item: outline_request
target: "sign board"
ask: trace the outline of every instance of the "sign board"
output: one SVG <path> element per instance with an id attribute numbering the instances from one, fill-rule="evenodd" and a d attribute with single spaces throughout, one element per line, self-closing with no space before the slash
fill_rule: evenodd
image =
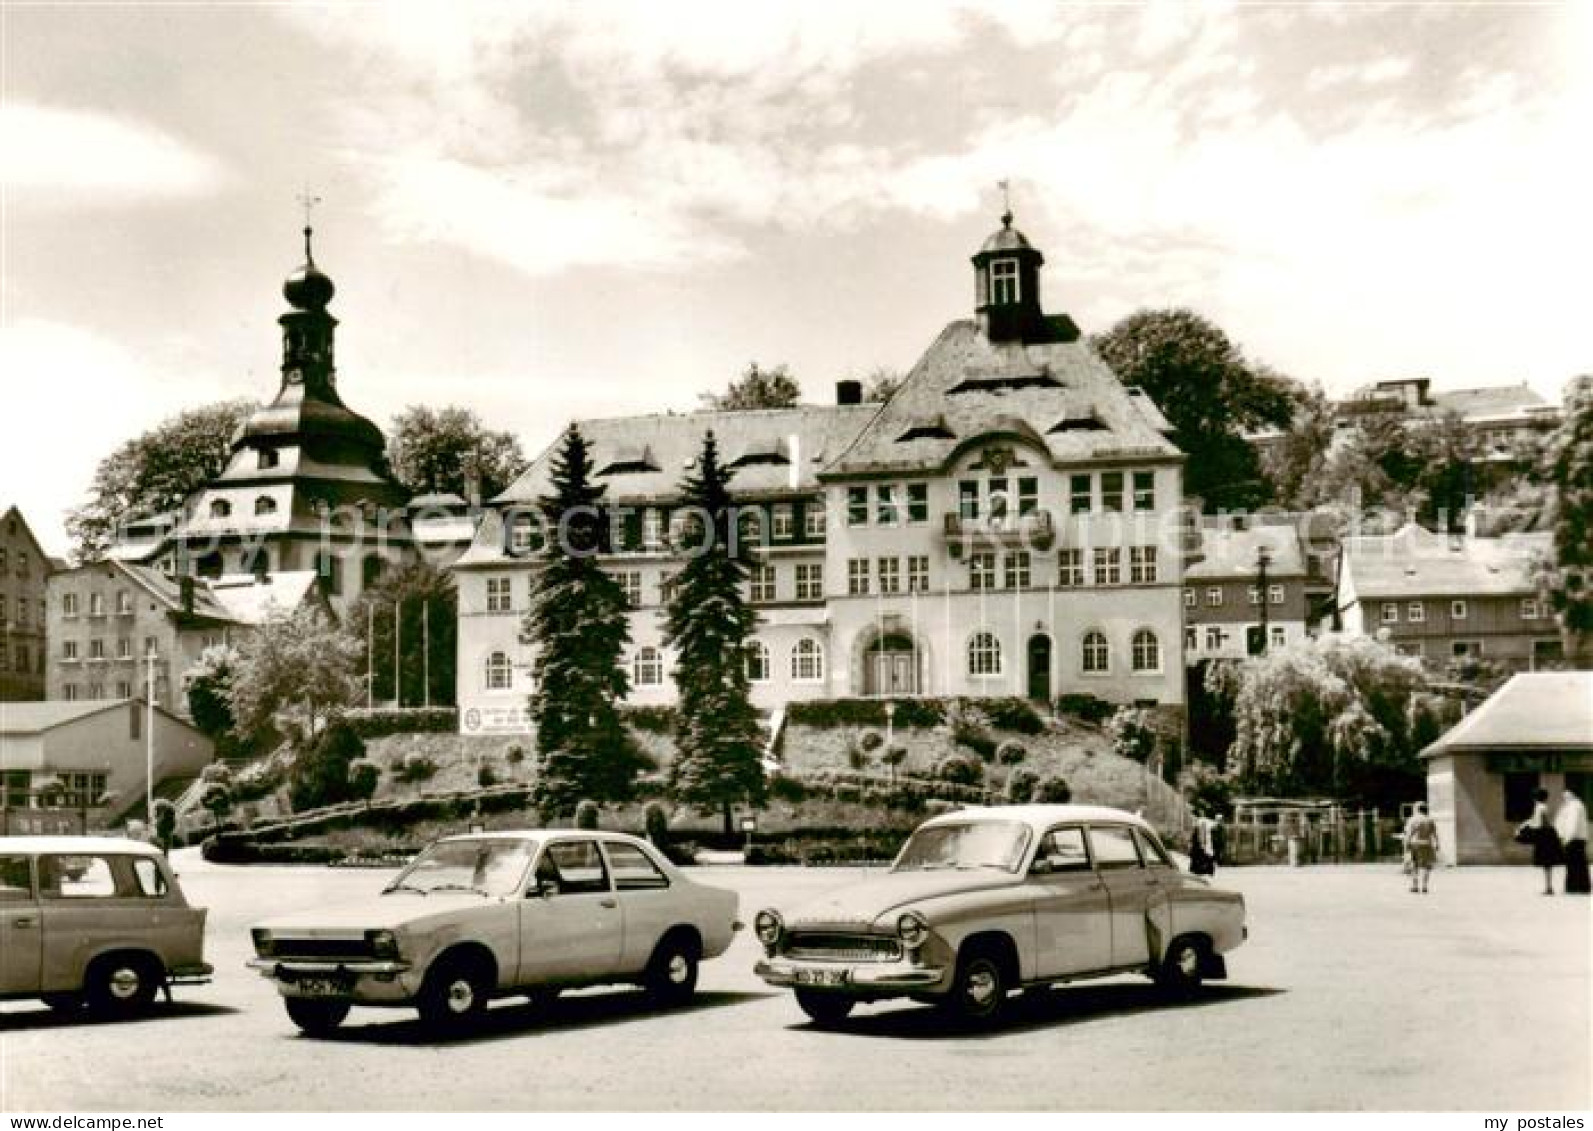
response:
<path id="1" fill-rule="evenodd" d="M 467 707 L 460 713 L 460 733 L 473 735 L 522 734 L 532 734 L 532 725 L 528 709 L 522 706 Z"/>

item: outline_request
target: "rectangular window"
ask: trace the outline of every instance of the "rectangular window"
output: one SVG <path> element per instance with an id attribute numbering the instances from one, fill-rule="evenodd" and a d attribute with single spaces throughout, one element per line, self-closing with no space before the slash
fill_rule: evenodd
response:
<path id="1" fill-rule="evenodd" d="M 1153 511 L 1155 507 L 1155 473 L 1151 471 L 1137 471 L 1132 474 L 1133 506 L 1134 511 Z"/>
<path id="2" fill-rule="evenodd" d="M 1082 549 L 1065 549 L 1058 552 L 1059 572 L 1059 585 L 1065 587 L 1079 587 L 1085 585 Z"/>
<path id="3" fill-rule="evenodd" d="M 1399 609 L 1397 603 L 1393 602 L 1386 602 L 1381 605 L 1380 614 L 1380 622 L 1386 624 L 1399 622 Z"/>
<path id="4" fill-rule="evenodd" d="M 1034 477 L 1020 477 L 1017 481 L 1018 505 L 1019 516 L 1033 514 L 1038 508 L 1038 479 Z"/>
<path id="5" fill-rule="evenodd" d="M 132 613 L 132 596 L 127 590 L 119 590 L 116 595 L 116 611 L 118 615 L 128 615 Z"/>
<path id="6" fill-rule="evenodd" d="M 908 522 L 916 524 L 927 523 L 929 514 L 928 483 L 912 483 L 907 485 Z"/>
<path id="7" fill-rule="evenodd" d="M 1121 552 L 1115 548 L 1098 548 L 1094 550 L 1093 559 L 1094 585 L 1116 585 L 1121 583 Z"/>
<path id="8" fill-rule="evenodd" d="M 754 603 L 773 602 L 776 598 L 776 567 L 772 565 L 752 565 L 749 572 L 749 586 L 750 600 Z"/>
<path id="9" fill-rule="evenodd" d="M 977 520 L 980 514 L 979 499 L 979 486 L 977 481 L 959 481 L 959 516 L 966 521 Z"/>
<path id="10" fill-rule="evenodd" d="M 639 608 L 642 603 L 642 573 L 638 571 L 621 571 L 615 575 L 623 591 L 627 605 L 631 608 Z"/>
<path id="11" fill-rule="evenodd" d="M 998 477 L 987 480 L 987 501 L 989 518 L 993 520 L 1003 520 L 1008 516 L 1010 509 L 1009 505 L 1008 482 L 1004 477 Z"/>
<path id="12" fill-rule="evenodd" d="M 772 508 L 771 527 L 771 536 L 778 539 L 790 539 L 793 533 L 794 525 L 794 516 L 791 504 L 777 504 Z"/>
<path id="13" fill-rule="evenodd" d="M 1005 560 L 1005 588 L 1010 589 L 1021 589 L 1028 588 L 1031 582 L 1031 565 L 1030 554 L 1026 551 L 1015 551 L 1007 554 Z"/>
<path id="14" fill-rule="evenodd" d="M 119 680 L 116 684 L 116 698 L 121 699 L 132 698 L 132 686 L 130 681 L 124 680 Z"/>
<path id="15" fill-rule="evenodd" d="M 1284 587 L 1281 585 L 1269 585 L 1268 590 L 1268 603 L 1272 605 L 1282 605 L 1284 602 Z"/>
<path id="16" fill-rule="evenodd" d="M 899 593 L 901 588 L 900 560 L 896 557 L 880 557 L 876 562 L 879 590 L 882 595 L 893 595 Z"/>
<path id="17" fill-rule="evenodd" d="M 929 560 L 927 556 L 918 555 L 908 557 L 908 588 L 910 593 L 926 593 L 929 588 Z"/>
<path id="18" fill-rule="evenodd" d="M 655 508 L 649 508 L 644 512 L 642 522 L 642 544 L 644 549 L 658 549 L 662 544 L 663 540 L 664 518 L 662 512 Z"/>
<path id="19" fill-rule="evenodd" d="M 804 513 L 805 533 L 809 539 L 818 539 L 825 537 L 827 525 L 825 505 L 820 499 L 807 503 Z"/>
<path id="20" fill-rule="evenodd" d="M 1456 659 L 1481 658 L 1483 651 L 1481 642 L 1474 640 L 1456 640 L 1451 643 L 1452 657 Z"/>
<path id="21" fill-rule="evenodd" d="M 1407 607 L 1407 619 L 1413 623 L 1422 623 L 1425 619 L 1425 606 L 1423 602 L 1419 601 L 1411 601 Z"/>
<path id="22" fill-rule="evenodd" d="M 1221 587 L 1209 587 L 1206 591 L 1206 602 L 1208 607 L 1221 607 L 1223 604 L 1223 592 Z"/>
<path id="23" fill-rule="evenodd" d="M 73 640 L 67 640 L 62 642 L 62 660 L 68 662 L 76 662 L 79 658 L 79 646 L 77 641 Z"/>
<path id="24" fill-rule="evenodd" d="M 1074 514 L 1086 514 L 1091 512 L 1093 507 L 1092 476 L 1088 474 L 1072 474 L 1070 478 L 1070 512 Z"/>
<path id="25" fill-rule="evenodd" d="M 63 616 L 68 617 L 75 617 L 78 615 L 79 607 L 78 595 L 74 593 L 65 593 L 62 599 L 62 608 Z"/>
<path id="26" fill-rule="evenodd" d="M 1196 593 L 1193 589 L 1185 589 L 1183 592 L 1183 603 L 1185 608 L 1196 608 L 1198 604 L 1198 597 Z"/>
<path id="27" fill-rule="evenodd" d="M 63 686 L 63 696 L 66 701 L 75 701 L 79 699 L 79 687 L 74 683 L 68 683 Z"/>
<path id="28" fill-rule="evenodd" d="M 1464 600 L 1452 600 L 1450 614 L 1452 619 L 1467 619 L 1468 615 L 1468 603 Z"/>
<path id="29" fill-rule="evenodd" d="M 1270 642 L 1270 647 L 1277 648 L 1285 646 L 1286 642 L 1286 631 L 1283 625 L 1269 625 Z"/>
<path id="30" fill-rule="evenodd" d="M 512 555 L 523 556 L 531 553 L 534 547 L 534 529 L 533 520 L 526 516 L 513 518 L 510 529 L 510 551 Z"/>
<path id="31" fill-rule="evenodd" d="M 1520 617 L 1524 620 L 1534 620 L 1540 617 L 1539 604 L 1536 598 L 1523 598 L 1520 602 Z"/>
<path id="32" fill-rule="evenodd" d="M 996 572 L 996 555 L 992 552 L 979 552 L 971 555 L 969 560 L 970 588 L 974 590 L 986 590 L 995 588 Z"/>
<path id="33" fill-rule="evenodd" d="M 96 592 L 90 595 L 89 600 L 89 616 L 94 617 L 98 617 L 103 616 L 105 612 L 104 599 L 102 593 Z"/>
<path id="34" fill-rule="evenodd" d="M 117 642 L 117 659 L 132 659 L 132 642 L 130 638 L 126 637 L 120 637 Z"/>
<path id="35" fill-rule="evenodd" d="M 106 660 L 105 640 L 97 638 L 90 641 L 89 652 L 89 659 L 94 660 Z"/>
<path id="36" fill-rule="evenodd" d="M 868 523 L 869 507 L 868 491 L 867 487 L 852 487 L 848 489 L 847 522 L 849 526 L 864 526 Z"/>
<path id="37" fill-rule="evenodd" d="M 853 558 L 848 561 L 848 595 L 866 595 L 870 592 L 869 575 L 869 563 L 868 559 Z"/>
<path id="38" fill-rule="evenodd" d="M 875 487 L 875 521 L 881 526 L 893 526 L 898 524 L 900 519 L 896 495 L 896 487 L 892 484 L 880 484 Z"/>
<path id="39" fill-rule="evenodd" d="M 1102 508 L 1104 512 L 1122 512 L 1123 506 L 1124 474 L 1118 470 L 1111 472 L 1103 472 L 1101 476 Z"/>
<path id="40" fill-rule="evenodd" d="M 818 600 L 823 598 L 823 567 L 821 563 L 797 564 L 795 570 L 796 600 Z"/>
<path id="41" fill-rule="evenodd" d="M 1184 643 L 1186 651 L 1193 652 L 1197 650 L 1198 641 L 1197 634 L 1197 629 L 1193 627 L 1186 627 L 1184 631 Z"/>
<path id="42" fill-rule="evenodd" d="M 486 612 L 491 613 L 502 613 L 512 611 L 511 579 L 506 577 L 495 577 L 486 579 Z"/>
<path id="43" fill-rule="evenodd" d="M 1135 547 L 1130 548 L 1131 581 L 1135 583 L 1153 583 L 1157 581 L 1157 549 L 1153 546 Z"/>
<path id="44" fill-rule="evenodd" d="M 1017 261 L 1012 259 L 994 260 L 990 265 L 991 301 L 995 305 L 1010 305 L 1020 301 L 1020 285 L 1018 265 Z"/>
<path id="45" fill-rule="evenodd" d="M 1208 651 L 1217 651 L 1223 647 L 1225 632 L 1220 626 L 1207 626 L 1205 631 L 1206 639 L 1206 647 Z"/>
<path id="46" fill-rule="evenodd" d="M 1261 593 L 1259 588 L 1255 586 L 1249 586 L 1247 589 L 1247 600 L 1250 605 L 1259 605 L 1261 602 Z"/>

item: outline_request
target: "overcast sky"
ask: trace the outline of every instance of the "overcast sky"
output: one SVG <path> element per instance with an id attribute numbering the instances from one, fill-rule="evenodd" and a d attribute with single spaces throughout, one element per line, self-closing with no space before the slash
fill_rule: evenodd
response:
<path id="1" fill-rule="evenodd" d="M 1045 304 L 1097 332 L 1140 306 L 1190 305 L 1215 320 L 1253 357 L 1338 393 L 1378 377 L 1429 375 L 1439 388 L 1526 382 L 1556 401 L 1567 378 L 1590 369 L 1590 143 L 1593 127 L 1593 4 L 1361 7 L 879 3 L 262 6 L 28 5 L 6 2 L 3 21 L 0 502 L 19 502 L 49 549 L 63 552 L 62 512 L 80 501 L 99 457 L 184 406 L 276 392 L 281 279 L 301 260 L 299 194 L 315 193 L 316 259 L 337 283 L 340 388 L 349 404 L 384 426 L 406 404 L 466 404 L 537 452 L 571 416 L 690 408 L 752 361 L 789 364 L 811 400 L 829 400 L 835 379 L 910 366 L 944 323 L 972 309 L 971 254 L 997 222 L 1006 177 L 1018 225 L 1046 253 Z"/>

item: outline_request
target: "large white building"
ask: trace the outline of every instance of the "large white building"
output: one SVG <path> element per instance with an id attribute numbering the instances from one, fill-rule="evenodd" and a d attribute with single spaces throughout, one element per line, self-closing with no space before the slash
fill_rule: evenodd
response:
<path id="1" fill-rule="evenodd" d="M 621 543 L 606 561 L 632 595 L 632 703 L 672 703 L 671 657 L 662 639 L 665 588 L 681 561 L 671 549 L 672 511 L 708 432 L 714 433 L 737 499 L 760 543 L 748 593 L 761 618 L 748 663 L 757 705 L 772 709 L 792 700 L 857 696 L 1017 695 L 1046 700 L 1077 692 L 1123 703 L 1183 704 L 1181 573 L 1183 529 L 1181 454 L 1167 438 L 1168 423 L 1146 396 L 1125 387 L 1085 343 L 1071 318 L 1044 314 L 1040 299 L 1040 255 L 1006 217 L 975 257 L 976 317 L 948 324 L 885 404 L 863 404 L 856 382 L 841 382 L 837 405 L 761 411 L 709 411 L 578 422 L 610 501 L 625 511 Z M 528 514 L 548 489 L 552 449 L 504 494 L 459 563 L 458 701 L 465 733 L 524 732 L 533 658 L 520 633 L 536 563 Z"/>

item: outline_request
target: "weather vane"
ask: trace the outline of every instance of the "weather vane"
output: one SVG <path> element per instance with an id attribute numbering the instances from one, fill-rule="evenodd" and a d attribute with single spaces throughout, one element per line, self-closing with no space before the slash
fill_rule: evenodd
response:
<path id="1" fill-rule="evenodd" d="M 305 218 L 304 234 L 306 262 L 313 265 L 313 254 L 311 250 L 311 238 L 312 230 L 311 221 L 313 208 L 321 203 L 321 197 L 312 194 L 308 187 L 296 197 L 304 210 Z"/>
<path id="2" fill-rule="evenodd" d="M 1003 222 L 1010 224 L 1012 216 L 1010 201 L 1010 183 L 1008 179 L 1003 179 L 996 182 L 1003 195 Z"/>

